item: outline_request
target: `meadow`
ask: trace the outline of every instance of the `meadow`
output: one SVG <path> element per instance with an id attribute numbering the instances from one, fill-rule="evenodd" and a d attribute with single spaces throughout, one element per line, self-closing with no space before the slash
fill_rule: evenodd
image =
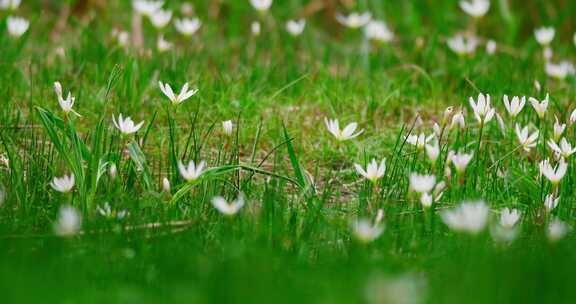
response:
<path id="1" fill-rule="evenodd" d="M 574 303 L 576 200 L 576 103 L 576 1 L 564 0 L 484 0 L 438 1 L 318 0 L 110 1 L 0 0 L 0 303 L 402 303 Z"/>

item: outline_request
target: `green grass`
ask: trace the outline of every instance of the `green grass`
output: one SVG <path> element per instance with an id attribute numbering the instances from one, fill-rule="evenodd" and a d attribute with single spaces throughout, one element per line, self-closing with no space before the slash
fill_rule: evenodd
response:
<path id="1" fill-rule="evenodd" d="M 370 303 L 375 294 L 383 293 L 394 299 L 386 303 L 402 303 L 405 288 L 424 303 L 572 303 L 576 241 L 573 232 L 555 243 L 547 239 L 548 224 L 556 217 L 574 228 L 576 172 L 572 155 L 568 160 L 568 172 L 556 188 L 562 200 L 552 212 L 544 211 L 543 198 L 555 188 L 538 174 L 538 162 L 553 155 L 544 141 L 552 137 L 554 114 L 565 123 L 575 106 L 576 77 L 559 80 L 545 76 L 540 46 L 534 40 L 533 29 L 542 25 L 555 26 L 554 59 L 574 60 L 575 1 L 492 1 L 490 12 L 475 25 L 478 36 L 498 42 L 498 53 L 488 56 L 481 45 L 474 55 L 458 57 L 446 47 L 446 38 L 473 25 L 454 1 L 359 1 L 354 10 L 371 10 L 376 18 L 385 20 L 397 37 L 387 45 L 367 45 L 360 32 L 342 28 L 322 12 L 309 16 L 303 36 L 291 37 L 284 30 L 284 21 L 302 14 L 305 1 L 275 1 L 270 14 L 260 17 L 246 1 L 224 0 L 217 15 L 208 1 L 195 3 L 195 11 L 203 22 L 201 30 L 187 42 L 170 25 L 163 34 L 177 45 L 173 51 L 159 54 L 155 47 L 157 31 L 144 19 L 144 50 L 122 49 L 111 38 L 112 27 L 129 30 L 133 11 L 126 0 L 81 12 L 74 8 L 63 30 L 53 36 L 62 2 L 56 1 L 25 3 L 14 13 L 32 20 L 30 30 L 18 40 L 6 34 L 6 11 L 0 11 L 0 152 L 7 161 L 0 164 L 0 184 L 5 195 L 0 211 L 0 295 L 1 303 L 295 303 Z M 515 122 L 540 128 L 539 144 L 528 153 L 521 149 L 501 99 L 504 94 L 542 98 L 550 92 L 550 106 L 544 122 L 539 122 L 529 102 Z M 430 134 L 447 106 L 466 111 L 466 128 L 443 133 L 440 157 L 433 165 L 404 138 L 411 132 Z M 484 200 L 490 208 L 488 227 L 476 235 L 455 232 L 443 223 L 440 214 L 467 200 Z M 426 210 L 408 186 L 411 173 L 432 174 L 448 184 L 441 199 Z M 504 206 L 522 211 L 518 237 L 510 245 L 494 241 L 491 233 Z M 488 92 L 507 129 L 502 133 L 495 118 L 480 130 L 467 99 Z M 354 239 L 350 223 L 359 218 L 373 219 L 379 209 L 384 209 L 384 234 L 366 245 Z M 61 238 L 53 233 L 60 207 L 72 204 L 82 215 L 81 233 Z M 337 143 L 324 126 L 324 118 L 338 118 L 341 126 L 356 121 L 365 132 L 354 140 Z M 449 149 L 475 153 L 464 175 L 443 176 Z M 158 88 L 158 80 L 171 84 L 177 92 L 186 81 L 200 92 L 175 108 Z M 386 174 L 375 185 L 359 177 L 353 164 L 365 165 L 373 158 L 386 158 Z M 247 204 L 233 217 L 225 217 L 210 204 L 214 195 L 233 200 L 242 192 Z M 205 160 L 209 169 L 195 182 L 186 182 L 178 172 L 177 161 Z M 52 87 L 56 80 L 76 97 L 75 110 L 83 116 L 64 116 Z M 120 113 L 146 123 L 135 135 L 121 135 L 111 121 Z M 53 177 L 73 173 L 77 182 L 72 193 L 59 193 L 50 186 Z M 102 217 L 96 210 L 107 202 L 115 212 L 129 211 L 124 219 Z M 262 35 L 251 37 L 249 24 L 256 19 L 262 22 Z M 234 120 L 233 135 L 224 135 L 221 121 Z M 576 144 L 574 125 L 568 125 L 563 137 Z M 165 176 L 171 183 L 170 194 L 161 190 Z M 118 168 L 114 179 L 108 171 L 112 163 Z M 540 92 L 533 86 L 536 79 L 543 85 Z M 167 5 L 176 12 L 179 1 Z"/>

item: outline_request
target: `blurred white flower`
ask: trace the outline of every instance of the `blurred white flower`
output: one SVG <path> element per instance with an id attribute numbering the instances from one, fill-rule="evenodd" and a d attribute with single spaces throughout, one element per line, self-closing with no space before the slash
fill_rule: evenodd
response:
<path id="1" fill-rule="evenodd" d="M 376 160 L 372 158 L 372 160 L 367 166 L 366 170 L 365 170 L 358 164 L 354 164 L 354 166 L 357 172 L 362 176 L 374 183 L 379 179 L 384 176 L 386 168 L 386 164 L 385 163 L 386 159 L 381 160 L 380 164 L 378 164 Z"/>
<path id="2" fill-rule="evenodd" d="M 567 138 L 562 138 L 560 141 L 560 145 L 558 145 L 555 141 L 551 139 L 548 141 L 548 145 L 559 157 L 568 158 L 573 154 L 576 152 L 576 147 L 572 148 L 571 144 L 565 139 Z"/>
<path id="3" fill-rule="evenodd" d="M 487 222 L 489 210 L 488 206 L 482 200 L 477 202 L 464 202 L 455 208 L 451 210 L 444 211 L 441 213 L 441 217 L 445 224 L 455 231 L 464 232 L 472 234 L 477 234 L 483 230 Z"/>
<path id="4" fill-rule="evenodd" d="M 548 226 L 547 232 L 547 236 L 549 240 L 549 241 L 554 242 L 559 240 L 563 238 L 571 229 L 571 227 L 567 224 L 560 220 L 556 218 L 552 220 Z"/>
<path id="5" fill-rule="evenodd" d="M 58 220 L 56 222 L 54 226 L 54 231 L 56 235 L 64 237 L 74 236 L 80 231 L 82 219 L 80 214 L 74 207 L 68 206 L 62 206 L 59 210 Z"/>
<path id="6" fill-rule="evenodd" d="M 529 100 L 532 106 L 538 115 L 540 119 L 544 118 L 544 116 L 547 110 L 549 103 L 549 94 L 546 94 L 545 100 L 539 101 L 536 98 L 530 97 Z"/>
<path id="7" fill-rule="evenodd" d="M 485 15 L 488 11 L 490 7 L 490 1 L 488 0 L 462 0 L 460 1 L 459 2 L 460 8 L 467 14 L 475 18 L 479 18 Z"/>
<path id="8" fill-rule="evenodd" d="M 515 209 L 503 208 L 500 214 L 500 225 L 505 228 L 512 228 L 517 224 L 521 217 L 521 214 L 519 210 Z"/>
<path id="9" fill-rule="evenodd" d="M 232 135 L 233 129 L 233 124 L 232 120 L 225 120 L 227 121 L 223 121 L 222 124 L 223 130 L 225 135 L 230 136 Z"/>
<path id="10" fill-rule="evenodd" d="M 17 17 L 9 16 L 7 19 L 7 26 L 8 34 L 13 37 L 17 38 L 22 36 L 28 29 L 30 24 L 29 21 L 21 17 Z"/>
<path id="11" fill-rule="evenodd" d="M 571 112 L 569 120 L 570 124 L 571 125 L 575 123 L 576 121 L 576 109 Z"/>
<path id="12" fill-rule="evenodd" d="M 491 107 L 490 100 L 490 94 L 483 95 L 485 94 L 479 93 L 476 103 L 473 98 L 469 96 L 469 102 L 474 112 L 475 117 L 480 124 L 484 124 L 488 122 L 493 119 L 495 112 L 495 108 Z"/>
<path id="13" fill-rule="evenodd" d="M 431 192 L 434 187 L 436 183 L 436 177 L 433 175 L 422 175 L 415 173 L 411 173 L 409 177 L 410 185 L 410 189 L 418 193 L 427 193 Z"/>
<path id="14" fill-rule="evenodd" d="M 117 29 L 113 29 L 112 32 L 112 38 L 115 39 L 119 46 L 124 47 L 128 46 L 129 44 L 130 34 L 126 31 L 121 31 Z"/>
<path id="15" fill-rule="evenodd" d="M 131 134 L 136 132 L 143 126 L 144 122 L 144 121 L 140 122 L 139 124 L 135 124 L 131 118 L 129 117 L 123 118 L 122 114 L 119 114 L 118 120 L 113 116 L 112 118 L 114 125 L 122 134 L 127 134 L 125 135 Z"/>
<path id="16" fill-rule="evenodd" d="M 128 213 L 129 212 L 125 210 L 115 211 L 113 210 L 108 202 L 106 202 L 102 205 L 96 207 L 97 212 L 102 216 L 111 219 L 115 218 L 120 220 L 124 218 L 125 218 Z"/>
<path id="17" fill-rule="evenodd" d="M 497 43 L 493 40 L 488 40 L 486 44 L 486 50 L 487 54 L 492 55 L 496 52 L 497 48 Z"/>
<path id="18" fill-rule="evenodd" d="M 117 174 L 117 168 L 116 164 L 112 162 L 110 164 L 108 168 L 108 173 L 111 179 L 114 180 L 116 178 Z"/>
<path id="19" fill-rule="evenodd" d="M 538 80 L 534 80 L 534 87 L 538 93 L 539 92 L 541 91 L 541 85 L 539 81 Z"/>
<path id="20" fill-rule="evenodd" d="M 421 195 L 420 202 L 423 207 L 424 208 L 428 208 L 432 206 L 433 202 L 433 198 L 431 194 L 427 193 L 422 193 Z"/>
<path id="21" fill-rule="evenodd" d="M 450 151 L 447 161 L 452 163 L 459 174 L 463 173 L 466 169 L 469 163 L 473 157 L 472 153 L 469 154 L 460 152 L 459 153 L 455 153 L 452 151 Z"/>
<path id="22" fill-rule="evenodd" d="M 367 285 L 365 292 L 365 296 L 368 304 L 418 304 L 425 303 L 426 288 L 427 288 L 425 279 L 421 276 L 409 273 L 393 277 L 387 277 L 380 275 L 371 278 Z"/>
<path id="23" fill-rule="evenodd" d="M 291 20 L 287 21 L 286 26 L 286 28 L 287 32 L 293 36 L 299 36 L 304 30 L 306 25 L 306 21 L 303 19 L 302 19 L 295 21 L 296 20 Z"/>
<path id="24" fill-rule="evenodd" d="M 260 12 L 264 12 L 270 9 L 271 6 L 273 1 L 271 0 L 250 0 L 250 4 L 258 11 Z"/>
<path id="25" fill-rule="evenodd" d="M 358 124 L 355 122 L 349 124 L 342 130 L 340 130 L 339 123 L 338 119 L 330 120 L 325 117 L 325 124 L 329 132 L 339 141 L 343 141 L 355 138 L 364 132 L 363 129 L 355 133 L 354 132 L 356 131 Z"/>
<path id="26" fill-rule="evenodd" d="M 457 34 L 447 40 L 447 44 L 450 49 L 455 53 L 459 55 L 465 55 L 474 53 L 475 50 L 478 44 L 478 40 L 474 37 L 466 37 L 461 34 Z"/>
<path id="27" fill-rule="evenodd" d="M 541 161 L 539 164 L 540 173 L 546 177 L 550 182 L 554 184 L 558 184 L 565 174 L 567 170 L 567 164 L 562 157 L 556 167 L 552 166 L 548 159 Z"/>
<path id="28" fill-rule="evenodd" d="M 259 36 L 261 32 L 261 26 L 259 22 L 255 21 L 251 24 L 251 31 L 254 36 Z"/>
<path id="29" fill-rule="evenodd" d="M 439 140 L 434 140 L 432 144 L 426 144 L 425 147 L 426 154 L 431 163 L 435 163 L 438 158 L 440 154 L 440 147 L 438 141 Z"/>
<path id="30" fill-rule="evenodd" d="M 366 25 L 364 29 L 365 35 L 368 39 L 380 42 L 391 42 L 394 37 L 394 35 L 383 21 L 376 20 L 372 20 Z"/>
<path id="31" fill-rule="evenodd" d="M 159 80 L 159 86 L 161 90 L 164 94 L 170 100 L 173 105 L 178 105 L 193 96 L 198 92 L 198 89 L 196 89 L 188 90 L 189 86 L 190 85 L 186 82 L 182 87 L 179 94 L 175 95 L 171 87 L 168 83 L 163 83 Z"/>
<path id="32" fill-rule="evenodd" d="M 415 146 L 416 148 L 420 150 L 424 149 L 427 143 L 431 141 L 435 138 L 435 134 L 432 134 L 427 137 L 424 133 L 420 133 L 419 135 L 413 135 L 411 134 L 406 137 L 406 142 L 410 144 Z"/>
<path id="33" fill-rule="evenodd" d="M 173 48 L 173 43 L 170 42 L 166 40 L 165 39 L 163 35 L 161 35 L 158 37 L 157 44 L 157 48 L 160 53 L 163 53 Z"/>
<path id="34" fill-rule="evenodd" d="M 360 28 L 368 24 L 371 20 L 372 16 L 370 12 L 366 12 L 362 13 L 353 12 L 346 16 L 339 14 L 335 15 L 338 22 L 347 27 L 354 29 Z"/>
<path id="35" fill-rule="evenodd" d="M 229 204 L 223 197 L 218 196 L 213 198 L 212 201 L 213 206 L 221 213 L 227 216 L 232 216 L 236 214 L 243 207 L 245 203 L 244 196 L 241 192 L 237 199 Z"/>
<path id="36" fill-rule="evenodd" d="M 560 200 L 560 196 L 556 197 L 555 196 L 554 194 L 550 194 L 546 196 L 544 202 L 544 206 L 547 212 L 549 212 L 556 208 L 558 205 Z"/>
<path id="37" fill-rule="evenodd" d="M 188 37 L 194 35 L 200 28 L 202 24 L 202 22 L 197 18 L 184 18 L 180 19 L 176 19 L 174 23 L 174 25 L 177 31 L 181 34 Z"/>
<path id="38" fill-rule="evenodd" d="M 21 2 L 21 0 L 0 0 L 0 9 L 7 10 L 15 10 L 20 6 Z"/>
<path id="39" fill-rule="evenodd" d="M 451 130 L 457 127 L 461 128 L 459 129 L 464 129 L 465 127 L 465 122 L 464 115 L 462 111 L 460 111 L 453 116 L 452 115 L 452 119 L 450 127 Z"/>
<path id="40" fill-rule="evenodd" d="M 167 193 L 170 193 L 171 186 L 170 184 L 170 180 L 169 182 L 168 178 L 164 177 L 162 181 L 162 190 Z"/>
<path id="41" fill-rule="evenodd" d="M 160 29 L 166 27 L 171 20 L 172 16 L 172 11 L 159 9 L 160 10 L 157 10 L 153 13 L 149 17 L 152 24 L 155 28 Z"/>
<path id="42" fill-rule="evenodd" d="M 71 176 L 65 175 L 61 177 L 54 177 L 50 185 L 53 189 L 59 192 L 66 193 L 71 191 L 75 184 L 75 179 L 73 174 L 69 175 Z"/>
<path id="43" fill-rule="evenodd" d="M 540 27 L 534 31 L 535 37 L 537 41 L 540 45 L 545 46 L 549 45 L 554 38 L 555 34 L 555 29 L 552 27 Z"/>
<path id="44" fill-rule="evenodd" d="M 562 80 L 566 78 L 567 76 L 576 74 L 576 70 L 575 65 L 568 61 L 562 61 L 558 63 L 546 62 L 545 67 L 545 71 L 548 76 L 556 78 Z"/>
<path id="45" fill-rule="evenodd" d="M 205 161 L 200 161 L 197 166 L 192 159 L 190 160 L 187 167 L 183 165 L 182 161 L 178 161 L 178 168 L 181 175 L 186 181 L 194 181 L 198 179 L 202 174 L 205 166 Z"/>
<path id="46" fill-rule="evenodd" d="M 160 10 L 163 5 L 164 5 L 164 1 L 142 0 L 133 0 L 132 3 L 133 8 L 135 12 L 141 15 L 148 16 L 152 16 L 156 11 Z"/>
<path id="47" fill-rule="evenodd" d="M 384 225 L 382 223 L 384 213 L 382 209 L 379 209 L 377 213 L 376 217 L 373 224 L 369 219 L 359 219 L 355 221 L 352 225 L 353 235 L 357 240 L 363 243 L 369 243 L 373 241 L 379 237 L 383 233 L 384 229 Z"/>
<path id="48" fill-rule="evenodd" d="M 515 131 L 520 144 L 525 151 L 528 152 L 537 145 L 537 140 L 539 136 L 539 131 L 537 130 L 532 133 L 533 134 L 529 134 L 529 132 L 528 125 L 521 129 L 519 125 L 520 124 L 516 124 Z"/>
<path id="49" fill-rule="evenodd" d="M 503 96 L 503 101 L 506 109 L 509 114 L 512 118 L 514 118 L 521 112 L 525 105 L 526 101 L 526 97 L 524 95 L 523 97 L 515 96 L 513 97 L 511 102 L 509 101 L 509 97 L 506 95 Z"/>

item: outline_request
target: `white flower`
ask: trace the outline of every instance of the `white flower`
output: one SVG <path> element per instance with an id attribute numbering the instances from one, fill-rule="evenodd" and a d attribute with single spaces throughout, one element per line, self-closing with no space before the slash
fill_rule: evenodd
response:
<path id="1" fill-rule="evenodd" d="M 299 36 L 303 32 L 305 28 L 306 22 L 304 19 L 301 19 L 297 21 L 291 20 L 287 21 L 286 26 L 286 28 L 287 32 L 293 36 Z"/>
<path id="2" fill-rule="evenodd" d="M 540 45 L 545 46 L 549 45 L 554 38 L 555 34 L 555 29 L 552 27 L 542 27 L 537 29 L 536 29 L 534 33 L 537 41 Z"/>
<path id="3" fill-rule="evenodd" d="M 164 5 L 164 1 L 142 0 L 133 0 L 132 3 L 133 8 L 138 14 L 146 16 L 151 16 L 157 11 Z"/>
<path id="4" fill-rule="evenodd" d="M 576 121 L 576 109 L 572 111 L 569 119 L 570 125 L 574 124 Z"/>
<path id="5" fill-rule="evenodd" d="M 550 194 L 546 196 L 544 202 L 544 206 L 547 212 L 549 212 L 556 208 L 558 206 L 560 199 L 560 197 L 555 197 L 555 195 L 554 194 Z"/>
<path id="6" fill-rule="evenodd" d="M 526 101 L 526 97 L 524 96 L 520 98 L 519 96 L 515 96 L 513 97 L 511 102 L 509 101 L 509 97 L 506 95 L 503 96 L 503 101 L 506 109 L 509 114 L 512 118 L 514 118 L 521 112 L 525 105 Z"/>
<path id="7" fill-rule="evenodd" d="M 491 107 L 490 100 L 490 94 L 483 95 L 485 94 L 479 93 L 477 100 L 477 104 L 472 97 L 469 97 L 469 102 L 474 112 L 475 117 L 480 124 L 488 123 L 493 118 L 495 113 L 495 109 Z"/>
<path id="8" fill-rule="evenodd" d="M 186 18 L 182 18 L 184 19 L 176 19 L 174 23 L 174 25 L 177 31 L 181 34 L 185 36 L 191 36 L 195 34 L 199 29 L 201 27 L 202 23 L 199 18 L 191 18 L 193 19 Z"/>
<path id="9" fill-rule="evenodd" d="M 486 50 L 487 54 L 492 55 L 496 52 L 497 48 L 497 43 L 493 40 L 488 40 L 486 44 Z"/>
<path id="10" fill-rule="evenodd" d="M 558 63 L 546 62 L 545 67 L 545 71 L 548 76 L 556 78 L 561 80 L 565 79 L 568 75 L 573 75 L 576 73 L 576 69 L 575 67 L 571 62 L 567 61 L 562 61 Z"/>
<path id="11" fill-rule="evenodd" d="M 557 143 L 553 140 L 549 140 L 548 142 L 548 146 L 559 156 L 564 158 L 568 158 L 569 157 L 576 152 L 576 147 L 572 148 L 571 144 L 565 139 L 567 138 L 562 138 L 560 141 L 560 145 L 556 144 Z"/>
<path id="12" fill-rule="evenodd" d="M 50 185 L 53 189 L 59 192 L 66 193 L 71 191 L 75 184 L 75 179 L 73 174 L 69 176 L 65 175 L 61 177 L 54 177 Z"/>
<path id="13" fill-rule="evenodd" d="M 525 151 L 528 152 L 537 145 L 537 140 L 539 136 L 539 134 L 538 130 L 534 131 L 531 135 L 529 132 L 528 126 L 523 127 L 525 128 L 520 129 L 520 127 L 517 123 L 516 126 L 515 131 L 520 144 Z"/>
<path id="14" fill-rule="evenodd" d="M 112 180 L 116 178 L 117 174 L 117 167 L 115 163 L 111 163 L 108 168 L 108 173 L 110 177 Z"/>
<path id="15" fill-rule="evenodd" d="M 459 0 L 459 5 L 462 10 L 469 15 L 475 18 L 479 18 L 485 15 L 488 11 L 490 7 L 490 1 L 488 0 L 461 0 L 460 2 Z"/>
<path id="16" fill-rule="evenodd" d="M 119 114 L 118 121 L 113 115 L 112 119 L 115 127 L 123 134 L 131 134 L 136 132 L 143 126 L 144 122 L 144 121 L 140 122 L 139 124 L 135 124 L 131 118 L 129 117 L 123 118 L 122 114 Z"/>
<path id="17" fill-rule="evenodd" d="M 478 40 L 473 37 L 466 37 L 461 34 L 457 34 L 447 40 L 447 44 L 450 49 L 454 52 L 459 55 L 463 55 L 472 54 L 475 50 L 478 44 Z"/>
<path id="18" fill-rule="evenodd" d="M 172 17 L 172 11 L 159 9 L 150 15 L 150 20 L 152 24 L 155 28 L 160 29 L 164 28 L 170 21 Z"/>
<path id="19" fill-rule="evenodd" d="M 355 29 L 362 27 L 369 23 L 372 17 L 370 12 L 368 12 L 360 13 L 354 12 L 346 16 L 339 14 L 336 17 L 337 21 L 343 25 L 350 28 Z"/>
<path id="20" fill-rule="evenodd" d="M 460 129 L 464 129 L 465 127 L 465 122 L 464 115 L 462 111 L 457 112 L 452 118 L 451 124 L 450 127 L 451 130 L 455 128 L 455 127 L 459 127 Z"/>
<path id="21" fill-rule="evenodd" d="M 521 214 L 519 210 L 515 209 L 504 208 L 501 212 L 500 217 L 500 225 L 505 228 L 509 228 L 507 229 L 513 228 L 520 219 L 521 218 Z"/>
<path id="22" fill-rule="evenodd" d="M 259 22 L 255 21 L 251 24 L 251 31 L 254 36 L 256 36 L 260 35 L 261 31 L 261 26 Z"/>
<path id="23" fill-rule="evenodd" d="M 498 112 L 495 112 L 495 116 L 499 127 L 503 135 L 507 134 L 506 133 L 506 126 L 503 119 L 499 114 Z"/>
<path id="24" fill-rule="evenodd" d="M 158 37 L 157 44 L 157 48 L 160 53 L 163 53 L 173 48 L 173 43 L 170 42 L 166 40 L 165 39 L 163 35 L 161 35 Z"/>
<path id="25" fill-rule="evenodd" d="M 557 116 L 555 114 L 555 122 L 553 128 L 553 135 L 554 141 L 558 141 L 564 132 L 565 128 L 566 128 L 566 124 L 563 124 L 559 123 Z"/>
<path id="26" fill-rule="evenodd" d="M 196 165 L 193 160 L 190 160 L 187 167 L 180 161 L 178 161 L 178 168 L 180 173 L 184 179 L 188 181 L 192 181 L 196 180 L 202 175 L 205 164 L 205 162 L 201 160 L 197 166 Z"/>
<path id="27" fill-rule="evenodd" d="M 25 18 L 9 16 L 7 19 L 7 27 L 9 35 L 17 38 L 22 36 L 28 29 L 30 24 L 28 20 L 24 19 Z"/>
<path id="28" fill-rule="evenodd" d="M 250 0 L 251 5 L 258 11 L 263 12 L 269 10 L 269 9 L 271 6 L 273 1 L 271 0 Z"/>
<path id="29" fill-rule="evenodd" d="M 433 196 L 428 193 L 422 193 L 421 196 L 420 201 L 421 205 L 425 208 L 430 208 L 433 203 Z"/>
<path id="30" fill-rule="evenodd" d="M 198 89 L 196 89 L 188 90 L 189 86 L 186 82 L 182 87 L 179 94 L 175 95 L 171 87 L 168 83 L 165 84 L 160 81 L 159 80 L 159 85 L 162 92 L 163 92 L 165 96 L 169 98 L 169 99 L 173 105 L 178 105 L 180 104 L 194 95 L 198 92 Z"/>
<path id="31" fill-rule="evenodd" d="M 0 9 L 9 10 L 15 10 L 20 6 L 21 2 L 21 0 L 0 0 Z"/>
<path id="32" fill-rule="evenodd" d="M 227 216 L 232 216 L 236 214 L 243 207 L 245 202 L 244 200 L 244 196 L 241 192 L 237 199 L 229 204 L 223 197 L 218 196 L 213 198 L 212 201 L 213 206 L 221 213 Z"/>
<path id="33" fill-rule="evenodd" d="M 433 144 L 426 144 L 425 146 L 426 154 L 428 157 L 431 163 L 434 163 L 438 158 L 440 154 L 440 149 L 439 144 L 437 140 L 433 141 Z"/>
<path id="34" fill-rule="evenodd" d="M 420 193 L 428 193 L 434 188 L 436 181 L 436 177 L 433 175 L 420 175 L 416 173 L 411 173 L 409 177 L 410 185 L 410 189 L 413 191 Z"/>
<path id="35" fill-rule="evenodd" d="M 529 98 L 530 103 L 541 119 L 543 118 L 547 110 L 549 102 L 549 94 L 546 94 L 546 95 L 545 99 L 541 101 L 541 102 L 536 99 L 532 97 Z"/>
<path id="36" fill-rule="evenodd" d="M 128 213 L 126 210 L 121 210 L 116 212 L 112 210 L 111 205 L 107 202 L 106 202 L 101 206 L 97 206 L 96 209 L 99 214 L 104 217 L 109 218 L 114 218 L 121 219 L 125 218 Z"/>
<path id="37" fill-rule="evenodd" d="M 558 165 L 554 168 L 550 163 L 548 159 L 547 159 L 539 163 L 540 173 L 545 176 L 548 180 L 554 184 L 558 184 L 565 174 L 567 170 L 567 163 L 561 158 Z"/>
<path id="38" fill-rule="evenodd" d="M 355 122 L 349 124 L 342 130 L 340 130 L 339 123 L 338 119 L 330 120 L 325 117 L 325 124 L 329 132 L 339 141 L 343 141 L 355 138 L 364 132 L 363 129 L 355 133 L 354 133 L 357 128 L 358 124 Z"/>
<path id="39" fill-rule="evenodd" d="M 232 135 L 233 129 L 233 124 L 232 120 L 227 120 L 222 122 L 222 126 L 224 131 L 224 135 L 225 134 L 229 136 Z"/>
<path id="40" fill-rule="evenodd" d="M 541 85 L 539 81 L 538 80 L 534 80 L 534 87 L 538 93 L 539 92 L 541 91 Z"/>
<path id="41" fill-rule="evenodd" d="M 553 55 L 553 50 L 549 46 L 545 46 L 542 51 L 543 57 L 547 63 L 552 59 Z"/>
<path id="42" fill-rule="evenodd" d="M 385 159 L 382 160 L 379 166 L 375 159 L 371 159 L 373 160 L 367 165 L 367 167 L 365 171 L 359 164 L 354 164 L 356 171 L 361 175 L 367 179 L 374 183 L 384 175 L 386 168 Z"/>
<path id="43" fill-rule="evenodd" d="M 471 160 L 473 156 L 473 154 L 472 153 L 468 154 L 459 152 L 460 153 L 455 153 L 451 150 L 447 159 L 448 162 L 452 162 L 456 170 L 459 174 L 463 173 Z"/>
<path id="44" fill-rule="evenodd" d="M 80 214 L 74 207 L 68 206 L 62 206 L 59 211 L 58 219 L 54 226 L 54 231 L 56 235 L 65 237 L 72 236 L 76 234 L 80 231 L 82 219 Z"/>
<path id="45" fill-rule="evenodd" d="M 167 193 L 169 193 L 171 188 L 170 181 L 169 182 L 168 178 L 164 177 L 162 181 L 162 190 Z"/>
<path id="46" fill-rule="evenodd" d="M 477 234 L 483 230 L 487 222 L 489 209 L 483 201 L 476 202 L 464 202 L 454 209 L 445 211 L 440 214 L 445 224 L 455 231 L 466 232 L 472 234 Z"/>
<path id="47" fill-rule="evenodd" d="M 550 223 L 547 230 L 547 236 L 550 241 L 553 242 L 557 241 L 563 238 L 571 229 L 571 227 L 565 223 L 560 220 L 555 218 Z"/>
<path id="48" fill-rule="evenodd" d="M 58 100 L 59 104 L 63 111 L 67 114 L 70 112 L 78 116 L 82 116 L 76 112 L 72 109 L 75 101 L 75 97 L 72 96 L 70 92 L 69 91 L 66 99 L 63 98 L 63 97 L 61 84 L 59 82 L 55 82 L 54 85 L 54 89 L 57 95 Z"/>
<path id="49" fill-rule="evenodd" d="M 424 149 L 426 144 L 435 138 L 435 134 L 432 134 L 427 137 L 424 133 L 420 133 L 419 135 L 409 135 L 406 137 L 406 141 L 410 144 L 415 146 L 418 150 Z"/>
<path id="50" fill-rule="evenodd" d="M 364 31 L 366 37 L 370 40 L 381 42 L 391 42 L 394 37 L 394 35 L 383 21 L 372 20 L 365 26 Z"/>
<path id="51" fill-rule="evenodd" d="M 376 218 L 373 223 L 367 219 L 359 219 L 352 224 L 352 228 L 354 237 L 359 241 L 363 243 L 369 243 L 373 241 L 379 237 L 383 233 L 384 229 L 384 225 L 381 224 L 384 216 L 383 210 L 379 208 Z"/>
<path id="52" fill-rule="evenodd" d="M 112 38 L 115 39 L 119 46 L 124 47 L 128 46 L 130 37 L 130 35 L 129 33 L 125 31 L 121 31 L 117 29 L 113 29 L 112 34 Z"/>

